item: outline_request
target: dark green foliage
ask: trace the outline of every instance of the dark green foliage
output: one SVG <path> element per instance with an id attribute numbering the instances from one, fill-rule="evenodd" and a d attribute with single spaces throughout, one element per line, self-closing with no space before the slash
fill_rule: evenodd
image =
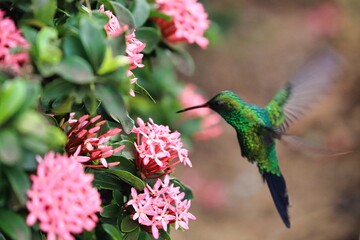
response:
<path id="1" fill-rule="evenodd" d="M 148 18 L 155 16 L 171 19 L 155 10 L 153 4 L 145 0 L 124 1 L 120 0 L 114 1 L 102 0 L 85 2 L 70 0 L 34 0 L 30 1 L 16 0 L 0 2 L 1 8 L 5 10 L 6 16 L 12 18 L 30 45 L 29 51 L 30 67 L 17 75 L 0 70 L 0 239 L 46 239 L 46 233 L 42 233 L 38 225 L 30 227 L 25 224 L 27 213 L 26 204 L 27 198 L 26 193 L 31 185 L 30 175 L 35 173 L 38 163 L 35 158 L 43 155 L 50 151 L 65 153 L 64 147 L 68 140 L 62 124 L 68 120 L 70 112 L 76 112 L 77 117 L 87 114 L 94 116 L 99 114 L 108 121 L 104 131 L 115 127 L 122 128 L 121 136 L 115 137 L 108 143 L 114 147 L 125 145 L 125 149 L 108 158 L 107 163 L 120 162 L 117 166 L 106 169 L 95 169 L 85 168 L 86 172 L 94 175 L 93 185 L 100 191 L 103 210 L 99 215 L 99 223 L 94 230 L 76 235 L 76 239 L 129 239 L 153 240 L 150 228 L 140 225 L 130 217 L 134 210 L 126 206 L 132 187 L 141 192 L 147 184 L 153 185 L 153 180 L 142 179 L 134 163 L 135 155 L 134 136 L 131 132 L 136 117 L 142 117 L 145 121 L 150 117 L 160 124 L 183 129 L 183 136 L 188 139 L 199 129 L 199 119 L 185 124 L 184 128 L 178 125 L 175 110 L 180 107 L 177 98 L 182 87 L 177 78 L 176 69 L 185 74 L 191 74 L 194 70 L 194 62 L 183 46 L 173 46 L 163 41 L 160 28 Z M 143 61 L 145 67 L 132 70 L 134 75 L 128 76 L 129 64 L 126 55 L 126 35 L 134 30 L 138 39 L 146 44 Z M 109 19 L 106 14 L 97 11 L 102 3 L 106 10 L 111 10 L 122 24 L 126 24 L 130 30 L 114 37 L 109 37 L 104 29 Z M 192 191 L 178 179 L 172 177 L 171 181 L 185 193 L 187 199 L 193 199 Z M 168 232 L 160 230 L 160 239 L 170 239 Z M 139 78 L 137 83 L 131 85 L 129 80 L 135 77 Z M 136 98 L 129 95 L 130 89 L 136 93 Z"/>

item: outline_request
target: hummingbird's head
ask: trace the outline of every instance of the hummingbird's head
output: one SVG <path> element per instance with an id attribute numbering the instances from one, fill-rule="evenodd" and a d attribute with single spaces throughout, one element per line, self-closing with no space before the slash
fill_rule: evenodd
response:
<path id="1" fill-rule="evenodd" d="M 227 90 L 226 90 L 219 93 L 207 102 L 203 104 L 183 109 L 177 112 L 178 113 L 183 112 L 194 109 L 207 107 L 219 113 L 219 114 L 231 111 L 235 109 L 235 105 L 240 103 L 236 100 L 240 99 L 236 94 L 231 91 Z"/>

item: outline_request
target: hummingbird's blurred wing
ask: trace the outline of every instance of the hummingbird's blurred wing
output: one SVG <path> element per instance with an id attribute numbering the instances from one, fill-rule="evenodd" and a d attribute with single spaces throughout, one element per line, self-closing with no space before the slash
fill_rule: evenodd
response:
<path id="1" fill-rule="evenodd" d="M 336 78 L 341 69 L 342 64 L 342 60 L 338 53 L 333 49 L 327 46 L 309 60 L 305 65 L 300 68 L 287 84 L 284 88 L 280 89 L 274 97 L 266 107 L 271 122 L 281 133 L 285 133 L 290 124 L 304 114 L 305 110 L 309 108 L 329 87 Z"/>

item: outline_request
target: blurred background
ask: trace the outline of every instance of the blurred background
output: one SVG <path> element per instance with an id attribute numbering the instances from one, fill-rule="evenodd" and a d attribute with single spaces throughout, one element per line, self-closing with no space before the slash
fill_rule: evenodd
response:
<path id="1" fill-rule="evenodd" d="M 235 131 L 222 120 L 223 134 L 210 140 L 196 142 L 190 155 L 194 168 L 178 168 L 178 174 L 185 183 L 191 186 L 195 194 L 192 209 L 198 220 L 190 222 L 190 230 L 185 232 L 173 231 L 174 239 L 244 239 L 248 240 L 269 239 L 358 240 L 360 230 L 360 33 L 360 0 L 315 1 L 311 0 L 288 1 L 284 0 L 255 0 L 251 1 L 227 0 L 208 0 L 203 2 L 213 21 L 213 30 L 209 37 L 212 43 L 205 52 L 197 47 L 190 49 L 196 64 L 196 70 L 192 76 L 179 76 L 184 82 L 196 84 L 208 99 L 222 90 L 230 89 L 238 94 L 246 101 L 264 106 L 309 56 L 325 42 L 333 46 L 346 60 L 346 64 L 341 75 L 331 91 L 302 118 L 290 127 L 289 133 L 296 134 L 313 142 L 322 143 L 329 147 L 353 151 L 347 155 L 332 157 L 309 150 L 289 146 L 281 142 L 277 144 L 278 155 L 282 171 L 286 179 L 291 203 L 290 211 L 292 228 L 286 229 L 277 213 L 268 189 L 259 176 L 257 168 L 241 157 Z"/>

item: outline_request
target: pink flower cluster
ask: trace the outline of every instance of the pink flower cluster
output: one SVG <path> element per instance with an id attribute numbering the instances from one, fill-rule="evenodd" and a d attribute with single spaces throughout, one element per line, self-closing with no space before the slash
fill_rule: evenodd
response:
<path id="1" fill-rule="evenodd" d="M 130 64 L 129 70 L 128 72 L 128 76 L 132 76 L 134 74 L 130 71 L 136 68 L 141 68 L 145 66 L 142 63 L 143 54 L 140 53 L 146 46 L 146 44 L 137 39 L 134 30 L 134 32 L 126 34 L 126 52 L 128 60 Z M 109 17 L 109 21 L 104 27 L 106 32 L 108 36 L 113 37 L 117 36 L 129 30 L 127 25 L 121 26 L 116 16 L 109 10 L 105 11 L 104 9 L 104 5 L 101 5 L 99 11 L 100 12 L 104 12 Z M 134 84 L 136 82 L 137 78 L 133 78 L 130 83 Z M 130 95 L 135 97 L 134 91 L 130 89 Z"/>
<path id="2" fill-rule="evenodd" d="M 154 0 L 157 6 L 157 10 L 171 17 L 171 21 L 167 21 L 161 18 L 154 18 L 154 21 L 157 22 L 161 29 L 163 35 L 165 39 L 169 42 L 173 43 L 182 42 L 186 42 L 191 44 L 196 43 L 202 48 L 206 48 L 208 44 L 208 40 L 203 36 L 205 31 L 207 30 L 210 24 L 208 19 L 208 15 L 205 10 L 202 4 L 194 0 Z"/>
<path id="3" fill-rule="evenodd" d="M 209 139 L 217 137 L 223 133 L 223 130 L 220 124 L 221 120 L 221 117 L 213 112 L 208 108 L 200 108 L 194 110 L 185 112 L 184 115 L 187 118 L 201 118 L 200 129 L 194 136 L 196 140 L 202 140 Z M 200 94 L 198 93 L 197 88 L 194 84 L 187 84 L 180 95 L 179 100 L 181 104 L 184 108 L 193 106 L 200 105 L 206 102 L 205 98 Z"/>
<path id="4" fill-rule="evenodd" d="M 168 126 L 159 125 L 155 124 L 151 118 L 150 118 L 148 123 L 144 123 L 142 119 L 137 118 L 138 127 L 133 127 L 135 128 L 131 131 L 136 134 L 137 140 L 134 144 L 137 151 L 137 155 L 135 161 L 135 163 L 143 178 L 156 178 L 174 171 L 175 165 L 182 163 L 191 167 L 192 165 L 190 160 L 188 157 L 188 150 L 183 148 L 183 144 L 180 137 L 181 134 L 177 131 L 171 132 Z"/>
<path id="5" fill-rule="evenodd" d="M 159 234 L 159 229 L 162 229 L 166 231 L 169 224 L 175 223 L 175 230 L 180 228 L 187 230 L 188 228 L 189 219 L 196 220 L 195 216 L 188 211 L 191 205 L 191 200 L 184 200 L 185 193 L 181 192 L 180 191 L 179 187 L 174 187 L 174 183 L 170 185 L 170 179 L 169 175 L 166 175 L 163 182 L 159 178 L 153 187 L 147 185 L 143 193 L 138 194 L 134 188 L 131 189 L 131 193 L 132 199 L 127 202 L 127 205 L 133 207 L 135 211 L 132 217 L 133 220 L 137 220 L 141 224 L 145 226 L 151 226 L 151 231 L 154 238 L 158 240 Z"/>
<path id="6" fill-rule="evenodd" d="M 117 128 L 114 128 L 98 136 L 98 132 L 101 130 L 101 126 L 107 122 L 104 120 L 101 121 L 101 116 L 99 115 L 94 117 L 90 119 L 90 115 L 84 115 L 77 120 L 73 118 L 75 113 L 71 113 L 70 118 L 67 123 L 71 127 L 67 133 L 68 140 L 65 146 L 65 149 L 68 154 L 75 156 L 78 161 L 82 163 L 92 163 L 90 164 L 84 164 L 84 166 L 95 168 L 102 167 L 116 166 L 120 162 L 108 163 L 105 159 L 122 150 L 126 146 L 120 146 L 114 149 L 110 146 L 104 144 L 109 141 L 111 137 L 121 132 L 121 129 Z M 98 164 L 99 161 L 102 164 Z"/>
<path id="7" fill-rule="evenodd" d="M 71 157 L 50 152 L 42 158 L 38 158 L 39 163 L 36 175 L 31 175 L 32 186 L 27 193 L 29 199 L 26 205 L 29 211 L 26 221 L 27 225 L 33 225 L 38 220 L 42 231 L 47 232 L 47 240 L 71 240 L 76 239 L 70 234 L 78 234 L 85 230 L 90 231 L 95 228 L 98 218 L 96 213 L 102 211 L 100 196 L 96 189 L 92 187 L 93 175 L 84 173 L 82 165 Z"/>
<path id="8" fill-rule="evenodd" d="M 5 13 L 0 9 L 0 30 L 1 28 L 0 35 L 0 68 L 7 68 L 15 72 L 19 72 L 22 66 L 29 61 L 29 56 L 27 51 L 29 48 L 29 44 L 23 37 L 20 30 L 16 28 L 15 24 L 10 18 L 4 17 Z"/>

